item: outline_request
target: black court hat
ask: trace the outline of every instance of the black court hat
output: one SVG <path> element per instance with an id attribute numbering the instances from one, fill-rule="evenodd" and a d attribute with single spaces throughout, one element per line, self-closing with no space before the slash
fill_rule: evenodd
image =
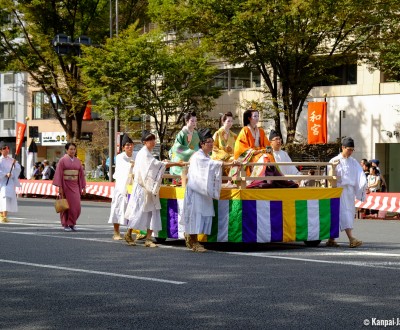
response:
<path id="1" fill-rule="evenodd" d="M 269 134 L 269 141 L 270 141 L 276 137 L 277 137 L 281 138 L 280 134 L 276 131 L 272 129 Z"/>
<path id="2" fill-rule="evenodd" d="M 147 130 L 143 130 L 142 132 L 142 136 L 141 140 L 142 142 L 151 140 L 155 139 L 155 135 L 151 133 L 151 132 Z"/>
<path id="3" fill-rule="evenodd" d="M 342 139 L 342 146 L 354 148 L 354 140 L 350 137 L 346 137 Z"/>
<path id="4" fill-rule="evenodd" d="M 210 129 L 208 128 L 200 128 L 199 130 L 198 128 L 198 133 L 200 141 L 201 142 L 203 142 L 210 138 L 214 137 L 213 136 Z"/>
<path id="5" fill-rule="evenodd" d="M 125 133 L 123 136 L 122 141 L 122 147 L 123 147 L 128 143 L 133 143 L 133 140 L 128 136 L 129 135 Z"/>

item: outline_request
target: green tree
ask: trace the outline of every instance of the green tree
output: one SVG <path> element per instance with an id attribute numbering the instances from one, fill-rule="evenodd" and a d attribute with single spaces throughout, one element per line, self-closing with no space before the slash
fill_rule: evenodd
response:
<path id="1" fill-rule="evenodd" d="M 23 71 L 28 73 L 34 86 L 41 88 L 48 98 L 53 112 L 65 131 L 69 139 L 80 139 L 83 114 L 88 100 L 85 94 L 77 61 L 80 53 L 76 45 L 70 45 L 67 54 L 58 54 L 53 46 L 55 35 L 64 34 L 71 37 L 72 44 L 80 35 L 89 36 L 94 44 L 101 44 L 109 35 L 109 0 L 95 0 L 49 1 L 45 0 L 27 1 L 0 0 L 0 66 L 1 70 Z M 125 1 L 122 8 L 120 23 L 121 27 L 125 27 L 140 18 L 145 18 L 143 4 L 143 0 Z M 58 110 L 60 106 L 64 115 L 63 117 Z M 72 125 L 76 121 L 76 128 Z"/>
<path id="2" fill-rule="evenodd" d="M 81 65 L 90 97 L 96 100 L 95 111 L 111 118 L 116 107 L 122 119 L 128 120 L 134 116 L 146 114 L 154 119 L 155 126 L 162 148 L 171 143 L 176 131 L 182 128 L 184 114 L 190 111 L 196 111 L 200 119 L 204 118 L 214 105 L 214 100 L 220 96 L 220 91 L 209 86 L 216 72 L 216 68 L 209 63 L 209 58 L 197 39 L 189 39 L 182 43 L 166 42 L 165 35 L 156 32 L 145 34 L 140 34 L 134 25 L 118 37 L 108 40 L 104 47 L 97 48 L 87 52 L 81 59 Z"/>
<path id="3" fill-rule="evenodd" d="M 392 16 L 389 22 L 382 22 L 380 29 L 380 33 L 376 34 L 364 52 L 367 61 L 371 66 L 372 69 L 379 69 L 383 73 L 389 81 L 400 81 L 400 18 L 399 14 L 400 8 L 400 2 L 393 0 L 386 0 L 388 8 L 390 8 L 386 14 Z"/>
<path id="4" fill-rule="evenodd" d="M 272 103 L 276 128 L 280 131 L 279 114 L 283 112 L 287 123 L 288 143 L 294 140 L 297 125 L 304 103 L 312 88 L 324 81 L 335 79 L 329 73 L 329 69 L 349 61 L 355 61 L 362 55 L 359 51 L 364 50 L 370 38 L 379 32 L 381 24 L 388 24 L 388 5 L 375 0 L 280 0 L 270 1 L 248 0 L 149 0 L 149 12 L 165 31 L 173 30 L 184 35 L 198 33 L 202 36 L 202 42 L 219 56 L 234 64 L 241 64 L 258 69 L 266 84 L 268 97 Z"/>

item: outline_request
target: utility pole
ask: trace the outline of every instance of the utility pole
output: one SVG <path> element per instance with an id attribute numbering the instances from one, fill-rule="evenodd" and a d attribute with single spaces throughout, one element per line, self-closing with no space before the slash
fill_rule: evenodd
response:
<path id="1" fill-rule="evenodd" d="M 118 110 L 116 106 L 114 109 L 114 119 L 110 119 L 108 127 L 109 139 L 109 182 L 113 182 L 114 164 L 114 157 L 116 153 L 115 147 L 116 135 L 119 130 Z M 109 1 L 110 7 L 109 13 L 110 33 L 110 38 L 114 37 L 113 36 L 113 19 L 112 15 L 113 11 L 112 0 Z M 115 9 L 116 19 L 115 17 L 116 25 L 116 35 L 118 38 L 118 0 L 115 0 Z"/>

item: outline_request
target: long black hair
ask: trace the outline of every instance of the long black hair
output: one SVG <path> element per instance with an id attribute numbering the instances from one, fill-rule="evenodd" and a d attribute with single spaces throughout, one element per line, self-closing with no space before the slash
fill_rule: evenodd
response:
<path id="1" fill-rule="evenodd" d="M 243 115 L 243 122 L 244 126 L 246 126 L 250 123 L 250 119 L 252 115 L 252 113 L 256 112 L 259 113 L 259 111 L 257 110 L 251 109 L 249 109 L 245 111 Z"/>
<path id="2" fill-rule="evenodd" d="M 188 112 L 190 113 L 186 113 L 184 117 L 185 122 L 185 126 L 186 124 L 190 119 L 192 117 L 197 117 L 195 112 Z"/>
<path id="3" fill-rule="evenodd" d="M 218 127 L 222 127 L 224 122 L 225 122 L 228 117 L 229 117 L 233 118 L 233 114 L 231 112 L 227 112 L 221 116 L 220 119 L 220 126 Z"/>

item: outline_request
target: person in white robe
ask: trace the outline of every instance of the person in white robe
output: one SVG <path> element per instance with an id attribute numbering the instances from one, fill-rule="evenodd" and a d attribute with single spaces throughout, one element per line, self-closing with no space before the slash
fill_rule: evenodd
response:
<path id="1" fill-rule="evenodd" d="M 338 163 L 333 174 L 337 176 L 337 186 L 343 188 L 343 189 L 340 199 L 340 209 L 339 218 L 341 231 L 345 231 L 349 240 L 349 247 L 354 248 L 363 245 L 363 242 L 355 238 L 352 233 L 355 214 L 355 201 L 356 197 L 359 201 L 364 201 L 366 197 L 366 192 L 367 182 L 365 174 L 361 166 L 357 160 L 351 156 L 354 150 L 354 141 L 351 137 L 347 137 L 342 140 L 342 152 L 337 156 L 331 159 L 329 163 Z M 339 246 L 334 238 L 330 238 L 325 245 L 335 247 Z M 331 165 L 329 170 L 332 170 Z"/>
<path id="2" fill-rule="evenodd" d="M 155 144 L 155 135 L 145 130 L 141 139 L 144 145 L 136 156 L 134 169 L 133 167 L 134 181 L 132 191 L 125 213 L 125 217 L 128 221 L 128 230 L 126 235 L 129 235 L 133 229 L 147 231 L 145 243 L 145 247 L 158 247 L 153 241 L 151 237 L 153 233 L 157 234 L 162 228 L 160 211 L 161 207 L 159 196 L 159 191 L 164 173 L 167 168 L 173 166 L 182 166 L 184 162 L 166 162 L 157 160 L 152 154 Z M 125 237 L 126 241 L 130 238 Z"/>
<path id="3" fill-rule="evenodd" d="M 21 167 L 19 163 L 13 158 L 9 155 L 10 151 L 9 147 L 3 140 L 0 144 L 1 151 L 0 164 L 0 223 L 8 223 L 8 212 L 17 212 L 18 210 L 16 191 L 16 187 L 21 187 L 20 183 L 18 179 L 21 171 Z"/>
<path id="4" fill-rule="evenodd" d="M 269 140 L 271 144 L 273 155 L 276 162 L 292 162 L 292 161 L 290 157 L 286 151 L 281 150 L 282 146 L 282 139 L 278 132 L 274 131 L 276 130 L 271 130 L 269 136 Z M 279 165 L 279 169 L 282 174 L 285 175 L 302 175 L 301 171 L 298 170 L 296 166 L 292 165 Z"/>
<path id="5" fill-rule="evenodd" d="M 195 252 L 204 252 L 207 250 L 198 241 L 197 234 L 204 234 L 209 235 L 211 232 L 212 220 L 215 215 L 213 203 L 213 199 L 219 199 L 222 181 L 222 165 L 226 166 L 239 165 L 241 161 L 235 160 L 229 163 L 211 159 L 210 154 L 213 148 L 213 140 L 211 132 L 207 129 L 199 130 L 200 144 L 199 142 L 200 149 L 189 159 L 188 182 L 186 186 L 183 209 L 181 218 L 185 228 L 185 238 L 187 247 Z"/>
<path id="6" fill-rule="evenodd" d="M 111 203 L 111 208 L 108 223 L 113 225 L 114 230 L 113 239 L 116 240 L 122 240 L 120 233 L 120 226 L 126 226 L 128 222 L 125 218 L 125 213 L 128 200 L 128 195 L 132 186 L 132 175 L 131 173 L 134 166 L 133 151 L 134 144 L 131 138 L 126 134 L 124 134 L 122 141 L 123 152 L 116 156 L 116 160 L 115 173 L 112 175 L 115 180 L 115 185 Z"/>

